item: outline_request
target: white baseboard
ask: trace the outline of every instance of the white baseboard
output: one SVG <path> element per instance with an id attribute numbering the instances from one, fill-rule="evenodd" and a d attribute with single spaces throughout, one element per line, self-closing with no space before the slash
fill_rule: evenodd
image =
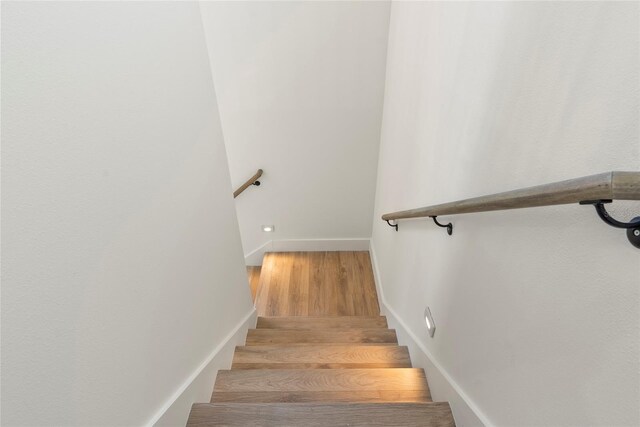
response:
<path id="1" fill-rule="evenodd" d="M 273 241 L 268 241 L 268 242 L 259 247 L 251 252 L 245 256 L 245 264 L 248 266 L 258 266 L 262 265 L 262 261 L 265 253 L 267 252 L 271 252 L 273 245 Z"/>
<path id="2" fill-rule="evenodd" d="M 211 353 L 207 358 L 186 380 L 145 426 L 185 426 L 193 403 L 200 402 L 209 402 L 213 390 L 214 380 L 219 369 L 226 369 L 230 367 L 235 347 L 244 344 L 248 329 L 255 327 L 257 318 L 256 312 L 253 308 Z"/>
<path id="3" fill-rule="evenodd" d="M 245 261 L 246 265 L 255 266 L 261 265 L 263 256 L 267 252 L 283 252 L 306 251 L 312 252 L 315 251 L 365 251 L 369 250 L 370 243 L 370 239 L 366 238 L 354 238 L 350 239 L 301 239 L 273 240 L 266 243 L 245 256 Z"/>
<path id="4" fill-rule="evenodd" d="M 390 327 L 396 329 L 399 343 L 408 347 L 413 366 L 425 369 L 433 401 L 449 401 L 457 426 L 462 427 L 481 426 L 490 427 L 494 425 L 445 370 L 421 341 L 407 326 L 400 316 L 388 303 L 385 298 L 373 241 L 371 241 L 369 251 L 373 268 L 374 278 L 381 307 L 382 314 L 386 316 Z"/>

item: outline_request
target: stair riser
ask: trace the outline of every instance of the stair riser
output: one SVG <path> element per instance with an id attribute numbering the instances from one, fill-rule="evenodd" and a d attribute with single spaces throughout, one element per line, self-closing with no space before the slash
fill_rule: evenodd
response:
<path id="1" fill-rule="evenodd" d="M 350 317 L 346 316 L 326 317 L 309 317 L 300 316 L 296 317 L 258 317 L 256 329 L 292 329 L 313 330 L 336 329 L 347 329 L 356 328 L 373 329 L 378 328 L 387 329 L 387 324 L 386 317 L 382 316 L 378 317 Z"/>
<path id="2" fill-rule="evenodd" d="M 429 392 L 425 390 L 410 390 L 406 391 L 394 390 L 392 391 L 364 391 L 356 392 L 352 391 L 344 392 L 213 392 L 211 402 L 262 403 L 302 403 L 325 402 L 331 403 L 344 402 L 351 402 L 370 403 L 377 402 L 381 403 L 396 402 L 431 402 L 431 397 Z"/>
<path id="3" fill-rule="evenodd" d="M 294 370 L 219 370 L 213 391 L 253 392 L 257 391 L 294 392 L 304 391 L 325 392 L 340 391 L 428 390 L 426 379 L 422 369 L 403 368 L 394 368 L 390 369 L 355 369 L 325 370 L 308 369 Z"/>
<path id="4" fill-rule="evenodd" d="M 412 367 L 410 363 L 232 363 L 232 370 L 265 369 L 368 369 L 391 368 L 410 368 Z"/>
<path id="5" fill-rule="evenodd" d="M 354 344 L 363 345 L 367 344 L 382 345 L 397 345 L 397 338 L 395 330 L 383 329 L 361 329 L 339 330 L 321 330 L 317 331 L 295 330 L 267 329 L 253 329 L 248 332 L 246 343 L 247 346 L 254 345 L 262 345 L 285 344 L 295 345 L 312 344 Z"/>

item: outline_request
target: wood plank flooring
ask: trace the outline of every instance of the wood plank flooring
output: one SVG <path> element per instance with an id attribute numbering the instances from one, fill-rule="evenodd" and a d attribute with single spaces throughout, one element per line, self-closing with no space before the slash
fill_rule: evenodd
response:
<path id="1" fill-rule="evenodd" d="M 333 329 L 321 330 L 281 329 L 249 329 L 246 341 L 247 345 L 278 344 L 302 345 L 323 343 L 326 344 L 355 344 L 364 345 L 368 344 L 385 345 L 397 345 L 397 339 L 395 330 L 378 328 L 376 329 Z"/>
<path id="2" fill-rule="evenodd" d="M 347 391 L 267 391 L 253 392 L 249 391 L 233 392 L 213 392 L 211 402 L 215 403 L 226 402 L 259 403 L 313 403 L 321 402 L 334 403 L 338 402 L 379 403 L 399 403 L 410 402 L 431 403 L 431 398 L 428 390 L 351 390 Z"/>
<path id="3" fill-rule="evenodd" d="M 233 358 L 232 369 L 283 369 L 360 368 L 411 368 L 411 363 L 407 347 L 402 346 L 374 345 L 345 345 L 335 344 L 330 346 L 322 344 L 314 345 L 310 344 L 305 346 L 289 345 L 277 345 L 243 346 L 237 347 Z"/>
<path id="4" fill-rule="evenodd" d="M 259 316 L 378 316 L 380 312 L 370 260 L 368 252 L 292 252 L 288 253 L 268 253 L 264 256 L 256 300 L 256 308 Z"/>
<path id="5" fill-rule="evenodd" d="M 271 427 L 275 426 L 284 427 L 300 426 L 311 427 L 341 426 L 360 427 L 384 427 L 395 426 L 418 427 L 454 427 L 454 421 L 448 402 L 433 402 L 431 403 L 397 403 L 391 404 L 369 403 L 335 403 L 331 404 L 311 403 L 279 403 L 257 404 L 236 403 L 194 404 L 188 426 L 199 427 L 210 427 L 227 426 L 231 427 L 248 426 Z"/>
<path id="6" fill-rule="evenodd" d="M 258 289 L 260 276 L 261 268 L 260 266 L 248 266 L 246 267 L 249 283 L 252 299 L 255 302 Z"/>
<path id="7" fill-rule="evenodd" d="M 263 369 L 237 370 L 219 370 L 214 387 L 217 392 L 232 391 L 245 391 L 249 392 L 256 391 L 313 392 L 402 390 L 429 390 L 423 369 L 407 368 L 380 368 L 378 369 L 305 369 L 285 370 Z"/>
<path id="8" fill-rule="evenodd" d="M 291 426 L 310 427 L 319 426 L 396 426 L 455 427 L 451 410 L 447 402 L 433 402 L 424 370 L 412 367 L 408 347 L 399 346 L 395 330 L 389 329 L 386 318 L 380 315 L 368 252 L 267 253 L 261 270 L 248 270 L 253 290 L 257 289 L 256 306 L 259 315 L 256 328 L 248 331 L 245 345 L 236 347 L 230 370 L 219 370 L 209 403 L 193 404 L 187 427 L 237 426 Z M 261 276 L 257 282 L 250 277 L 257 272 Z"/>
<path id="9" fill-rule="evenodd" d="M 316 330 L 340 328 L 340 329 L 349 328 L 361 328 L 365 329 L 380 328 L 388 328 L 385 316 L 372 316 L 368 317 L 360 316 L 334 316 L 330 317 L 314 316 L 295 316 L 293 317 L 259 317 L 257 321 L 257 328 L 301 329 L 312 330 Z"/>

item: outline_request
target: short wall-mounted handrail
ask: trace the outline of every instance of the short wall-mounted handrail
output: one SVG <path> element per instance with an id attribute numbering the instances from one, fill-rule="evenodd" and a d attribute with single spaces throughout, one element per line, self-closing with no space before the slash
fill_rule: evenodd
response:
<path id="1" fill-rule="evenodd" d="M 640 200 L 640 172 L 628 172 L 614 171 L 605 173 L 505 192 L 414 209 L 384 214 L 381 218 L 396 227 L 398 220 L 403 219 L 429 217 L 434 219 L 438 216 L 535 207 L 577 203 L 595 205 L 598 213 L 602 218 L 603 204 L 615 200 Z M 614 220 L 617 228 L 627 228 L 627 234 L 634 245 L 640 248 L 640 218 L 634 218 L 631 223 L 623 223 Z M 395 225 L 388 222 L 395 221 Z M 613 221 L 606 222 L 611 225 Z"/>
<path id="2" fill-rule="evenodd" d="M 262 175 L 263 173 L 263 169 L 258 169 L 256 173 L 243 184 L 235 191 L 234 190 L 233 197 L 235 198 L 239 195 L 245 190 L 252 185 L 258 186 L 262 183 L 258 180 Z"/>

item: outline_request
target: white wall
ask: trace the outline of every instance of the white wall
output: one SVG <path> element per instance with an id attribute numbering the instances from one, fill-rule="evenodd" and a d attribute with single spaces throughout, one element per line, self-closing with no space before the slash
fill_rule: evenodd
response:
<path id="1" fill-rule="evenodd" d="M 393 2 L 391 14 L 385 96 L 373 238 L 385 299 L 467 399 L 485 422 L 503 426 L 596 425 L 634 426 L 640 424 L 639 273 L 638 251 L 627 242 L 624 232 L 609 227 L 599 220 L 591 207 L 564 206 L 442 217 L 455 223 L 452 238 L 428 220 L 403 221 L 397 234 L 379 218 L 384 213 L 613 170 L 639 170 L 640 160 L 639 125 L 639 43 L 638 2 L 587 2 Z M 428 304 L 438 327 L 434 339 L 428 338 L 421 313 Z M 640 214 L 639 203 L 629 203 L 615 210 L 622 219 Z M 442 388 L 435 387 L 434 398 L 442 397 Z"/>
<path id="2" fill-rule="evenodd" d="M 250 188 L 235 200 L 245 254 L 249 254 L 270 240 L 370 238 L 371 232 L 371 213 L 374 201 L 376 168 L 380 134 L 389 12 L 389 2 L 204 2 L 201 7 L 218 97 L 232 181 L 235 188 L 252 176 L 259 167 L 265 170 L 261 188 Z M 276 233 L 262 233 L 262 224 L 275 224 Z"/>
<path id="3" fill-rule="evenodd" d="M 157 417 L 219 347 L 252 312 L 227 163 L 198 3 L 154 2 L 4 2 L 2 8 L 2 425 L 141 425 Z M 207 401 L 206 389 L 194 397 Z"/>

